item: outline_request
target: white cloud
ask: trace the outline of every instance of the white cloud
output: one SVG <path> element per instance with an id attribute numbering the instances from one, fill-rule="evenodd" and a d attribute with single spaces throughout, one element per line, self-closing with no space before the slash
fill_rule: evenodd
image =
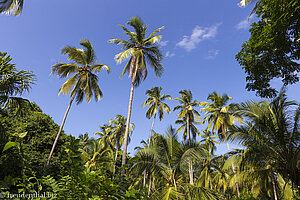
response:
<path id="1" fill-rule="evenodd" d="M 196 45 L 205 40 L 210 39 L 215 37 L 217 33 L 217 30 L 220 24 L 216 24 L 216 25 L 209 27 L 204 27 L 196 26 L 193 30 L 191 35 L 189 36 L 183 36 L 183 39 L 175 45 L 185 48 L 188 51 L 190 51 L 196 48 Z"/>
<path id="2" fill-rule="evenodd" d="M 171 53 L 170 51 L 167 51 L 165 57 L 171 57 L 175 56 L 175 53 Z"/>
<path id="3" fill-rule="evenodd" d="M 163 41 L 162 39 L 159 43 L 160 46 L 163 47 L 167 45 L 168 43 L 168 41 Z"/>
<path id="4" fill-rule="evenodd" d="M 213 59 L 218 55 L 220 51 L 219 50 L 213 49 L 214 50 L 209 50 L 208 52 L 208 56 L 205 58 L 209 59 Z"/>
<path id="5" fill-rule="evenodd" d="M 247 16 L 247 18 L 241 21 L 237 24 L 236 24 L 235 28 L 238 30 L 245 29 L 245 30 L 249 29 L 251 22 L 252 24 L 251 19 L 253 18 L 253 14 L 249 19 Z"/>

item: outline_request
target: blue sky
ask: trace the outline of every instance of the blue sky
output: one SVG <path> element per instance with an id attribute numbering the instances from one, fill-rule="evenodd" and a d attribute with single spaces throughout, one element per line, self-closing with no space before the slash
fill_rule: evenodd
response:
<path id="1" fill-rule="evenodd" d="M 240 102 L 249 99 L 258 99 L 253 92 L 245 91 L 245 74 L 235 59 L 235 55 L 241 48 L 242 43 L 249 38 L 249 24 L 247 19 L 252 7 L 242 8 L 237 6 L 238 1 L 233 0 L 229 1 L 213 0 L 208 1 L 190 0 L 186 1 L 154 0 L 150 1 L 136 0 L 91 0 L 87 1 L 79 0 L 25 0 L 23 14 L 19 17 L 0 15 L 0 51 L 8 52 L 12 57 L 18 68 L 33 71 L 37 77 L 37 83 L 25 97 L 37 103 L 45 113 L 50 115 L 56 123 L 60 124 L 70 99 L 68 96 L 57 96 L 59 88 L 65 80 L 59 79 L 55 76 L 49 76 L 52 65 L 58 62 L 66 62 L 66 56 L 60 55 L 60 49 L 66 45 L 79 47 L 79 41 L 83 38 L 88 38 L 95 48 L 98 61 L 111 67 L 112 71 L 109 75 L 103 71 L 99 74 L 99 84 L 104 94 L 103 99 L 99 102 L 84 103 L 77 105 L 73 104 L 64 128 L 65 132 L 76 136 L 80 134 L 89 133 L 92 137 L 94 132 L 99 131 L 99 127 L 118 114 L 127 115 L 130 81 L 127 77 L 119 78 L 125 63 L 117 65 L 113 56 L 119 52 L 121 48 L 107 41 L 113 38 L 126 38 L 118 24 L 124 25 L 131 16 L 140 16 L 145 23 L 149 25 L 149 33 L 162 26 L 166 28 L 160 32 L 163 36 L 161 44 L 164 57 L 163 64 L 165 70 L 163 76 L 159 79 L 155 77 L 153 71 L 149 73 L 147 79 L 135 90 L 132 115 L 132 121 L 136 126 L 129 149 L 133 154 L 135 146 L 139 145 L 141 140 L 148 138 L 152 120 L 148 120 L 145 116 L 146 108 L 141 107 L 146 98 L 145 91 L 155 86 L 162 86 L 164 92 L 169 94 L 173 97 L 178 97 L 179 90 L 190 89 L 197 101 L 205 101 L 208 94 L 214 91 L 221 93 L 226 93 L 233 98 L 233 102 Z M 156 121 L 155 130 L 160 133 L 164 132 L 169 125 L 175 123 L 177 112 L 173 112 L 161 121 Z M 291 99 L 298 99 L 299 85 L 289 87 L 288 94 Z M 280 89 L 282 83 L 276 79 L 272 84 Z M 219 153 L 226 153 L 225 146 L 219 147 Z M 177 103 L 169 100 L 169 105 L 173 108 Z M 204 130 L 204 126 L 198 128 Z"/>

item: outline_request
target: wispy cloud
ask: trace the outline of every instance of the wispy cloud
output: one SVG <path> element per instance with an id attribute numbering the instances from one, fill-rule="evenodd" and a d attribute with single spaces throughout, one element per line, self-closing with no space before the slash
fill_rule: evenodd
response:
<path id="1" fill-rule="evenodd" d="M 214 50 L 209 50 L 208 52 L 208 56 L 205 58 L 209 59 L 213 59 L 218 55 L 220 51 L 219 50 L 213 49 Z"/>
<path id="2" fill-rule="evenodd" d="M 241 21 L 237 24 L 236 24 L 235 28 L 238 30 L 245 30 L 249 29 L 251 23 L 252 23 L 251 21 L 253 17 L 251 16 L 249 19 L 247 16 L 247 18 Z"/>
<path id="3" fill-rule="evenodd" d="M 191 35 L 189 36 L 183 36 L 183 39 L 175 45 L 185 48 L 188 51 L 190 51 L 196 48 L 197 45 L 201 42 L 215 37 L 217 33 L 218 27 L 222 24 L 217 24 L 215 25 L 210 27 L 206 27 L 196 26 L 193 30 Z"/>
<path id="4" fill-rule="evenodd" d="M 163 41 L 162 39 L 159 43 L 160 46 L 163 47 L 167 45 L 168 43 L 168 41 Z"/>
<path id="5" fill-rule="evenodd" d="M 165 57 L 171 57 L 175 56 L 175 53 L 171 53 L 170 51 L 167 51 Z"/>

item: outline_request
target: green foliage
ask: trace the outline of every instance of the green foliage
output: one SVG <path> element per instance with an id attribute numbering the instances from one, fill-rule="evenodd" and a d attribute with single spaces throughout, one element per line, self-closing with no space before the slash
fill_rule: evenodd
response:
<path id="1" fill-rule="evenodd" d="M 161 96 L 162 87 L 155 87 L 151 89 L 146 91 L 146 95 L 148 96 L 147 100 L 143 103 L 143 107 L 145 107 L 147 105 L 149 107 L 146 113 L 146 117 L 149 119 L 154 115 L 158 114 L 160 120 L 162 120 L 164 116 L 164 112 L 168 113 L 168 115 L 171 111 L 170 107 L 165 103 L 163 101 L 167 99 L 172 100 L 172 99 L 170 95 L 162 94 Z"/>
<path id="2" fill-rule="evenodd" d="M 126 49 L 124 51 L 116 55 L 115 59 L 117 63 L 121 63 L 125 60 L 129 59 L 129 60 L 122 72 L 121 77 L 127 72 L 130 78 L 131 76 L 136 87 L 144 80 L 146 79 L 148 71 L 147 66 L 147 62 L 154 69 L 156 76 L 160 77 L 163 71 L 163 68 L 161 64 L 162 58 L 162 54 L 160 49 L 158 45 L 157 45 L 160 40 L 162 36 L 160 35 L 156 35 L 163 27 L 157 29 L 153 32 L 146 38 L 146 33 L 148 26 L 144 24 L 142 20 L 138 17 L 133 17 L 129 19 L 127 24 L 134 29 L 134 33 L 124 26 L 119 25 L 124 31 L 129 38 L 128 42 L 122 39 L 112 39 L 108 41 L 114 43 L 118 45 L 123 45 L 122 49 Z"/>
<path id="3" fill-rule="evenodd" d="M 184 130 L 183 133 L 184 140 L 188 137 L 189 142 L 191 140 L 190 133 L 192 133 L 193 139 L 195 139 L 198 132 L 200 131 L 192 124 L 194 123 L 198 124 L 202 122 L 198 121 L 196 121 L 200 119 L 200 115 L 198 111 L 194 108 L 199 106 L 199 102 L 197 100 L 193 100 L 193 96 L 191 91 L 189 90 L 182 90 L 178 92 L 182 96 L 178 98 L 174 98 L 174 100 L 176 100 L 181 104 L 179 105 L 174 107 L 173 111 L 178 110 L 180 110 L 179 114 L 177 115 L 179 120 L 178 120 L 174 123 L 179 124 L 183 124 L 177 131 L 178 134 L 181 130 Z"/>
<path id="4" fill-rule="evenodd" d="M 299 33 L 300 29 L 300 24 L 299 20 L 300 12 L 300 2 L 297 0 L 259 0 L 259 2 L 255 8 L 257 16 L 259 20 L 251 25 L 253 27 L 249 30 L 252 36 L 242 46 L 241 51 L 236 56 L 236 58 L 247 74 L 246 81 L 248 82 L 246 86 L 247 90 L 252 91 L 256 91 L 256 94 L 262 97 L 274 97 L 277 91 L 271 87 L 270 81 L 273 79 L 280 78 L 285 85 L 293 84 L 299 81 L 298 73 L 300 72 L 300 66 L 299 62 L 300 56 L 300 37 Z"/>
<path id="5" fill-rule="evenodd" d="M 89 102 L 93 95 L 98 102 L 102 97 L 102 92 L 98 84 L 98 77 L 93 73 L 99 73 L 101 69 L 105 69 L 108 73 L 111 69 L 107 66 L 96 62 L 96 58 L 94 50 L 89 40 L 84 39 L 80 41 L 80 45 L 85 49 L 80 49 L 73 47 L 69 46 L 65 46 L 62 50 L 62 54 L 68 54 L 68 60 L 75 62 L 70 64 L 62 63 L 58 63 L 52 66 L 52 70 L 51 74 L 57 74 L 61 78 L 66 78 L 73 73 L 73 76 L 66 80 L 60 89 L 58 93 L 69 94 L 69 92 L 71 97 L 75 97 L 77 104 L 81 103 L 85 95 L 86 97 L 86 101 Z"/>
<path id="6" fill-rule="evenodd" d="M 235 196 L 230 198 L 232 200 L 263 200 L 265 199 L 259 198 L 252 197 L 254 196 L 251 194 L 247 194 L 249 195 L 243 195 L 239 197 Z"/>
<path id="7" fill-rule="evenodd" d="M 57 154 L 54 158 L 53 164 L 49 168 L 45 168 L 44 164 L 46 161 L 45 157 L 46 157 L 50 150 L 52 142 L 59 127 L 48 115 L 42 113 L 40 108 L 36 105 L 32 104 L 35 111 L 27 110 L 27 113 L 20 116 L 15 116 L 13 110 L 6 113 L 6 116 L 1 115 L 1 119 L 4 129 L 1 133 L 1 135 L 5 140 L 0 142 L 1 146 L 0 159 L 0 168 L 2 169 L 0 172 L 1 178 L 0 180 L 4 180 L 6 176 L 11 176 L 12 178 L 19 177 L 26 174 L 26 175 L 31 176 L 32 172 L 36 172 L 36 176 L 39 178 L 47 172 L 56 177 L 62 172 L 63 166 L 62 161 L 66 155 L 62 147 L 69 139 L 64 133 L 58 143 Z M 6 144 L 6 149 L 4 152 L 3 150 Z"/>
<path id="8" fill-rule="evenodd" d="M 23 6 L 24 0 L 1 0 L 0 3 L 0 14 L 9 14 L 9 15 L 11 14 L 16 16 L 20 15 L 23 9 Z"/>
<path id="9" fill-rule="evenodd" d="M 28 92 L 32 85 L 35 81 L 35 75 L 28 71 L 23 70 L 19 71 L 16 69 L 15 64 L 11 64 L 12 58 L 8 54 L 4 52 L 4 53 L 0 52 L 0 109 L 7 109 L 11 111 L 14 110 L 16 115 L 22 113 L 24 108 L 28 108 L 30 104 L 29 101 L 20 97 L 24 92 Z"/>

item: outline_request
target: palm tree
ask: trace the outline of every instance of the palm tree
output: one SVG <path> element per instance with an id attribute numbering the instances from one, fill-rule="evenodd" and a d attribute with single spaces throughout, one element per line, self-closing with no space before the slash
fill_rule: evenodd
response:
<path id="1" fill-rule="evenodd" d="M 241 122 L 242 120 L 237 111 L 237 105 L 235 104 L 231 104 L 227 105 L 228 101 L 232 99 L 232 97 L 229 97 L 226 93 L 221 96 L 216 92 L 212 92 L 214 93 L 209 94 L 207 100 L 213 101 L 211 103 L 207 102 L 200 102 L 200 105 L 204 107 L 201 110 L 205 112 L 206 117 L 205 115 L 204 121 L 208 121 L 207 131 L 211 130 L 212 132 L 217 131 L 218 135 L 219 135 L 220 139 L 225 140 L 227 145 L 228 150 L 230 153 L 230 149 L 228 141 L 228 129 L 232 126 L 233 126 L 235 121 Z"/>
<path id="2" fill-rule="evenodd" d="M 110 149 L 110 145 L 109 141 L 105 140 L 101 140 L 101 138 L 96 140 L 94 139 L 89 139 L 89 142 L 82 146 L 84 147 L 78 150 L 81 152 L 81 157 L 83 160 L 84 164 L 86 168 L 95 170 L 99 169 L 100 166 L 105 165 L 106 165 L 108 169 L 111 169 L 112 161 L 112 156 L 113 152 L 111 147 Z"/>
<path id="3" fill-rule="evenodd" d="M 153 68 L 157 77 L 160 77 L 163 71 L 163 68 L 161 64 L 162 56 L 161 52 L 157 44 L 160 40 L 162 36 L 160 35 L 156 35 L 163 27 L 159 28 L 147 37 L 146 36 L 146 31 L 148 26 L 145 25 L 140 18 L 136 17 L 131 17 L 127 24 L 133 28 L 134 32 L 131 31 L 124 26 L 118 25 L 124 30 L 126 35 L 129 36 L 129 40 L 127 41 L 120 39 L 112 39 L 108 41 L 115 44 L 122 45 L 125 50 L 115 56 L 116 63 L 120 63 L 128 59 L 130 59 L 122 71 L 121 78 L 126 72 L 130 78 L 131 76 L 131 85 L 129 101 L 127 118 L 125 134 L 124 139 L 124 144 L 122 160 L 122 167 L 126 162 L 127 148 L 127 144 L 129 129 L 132 106 L 134 87 L 137 87 L 147 76 L 148 71 L 147 67 L 147 63 Z"/>
<path id="4" fill-rule="evenodd" d="M 124 135 L 126 127 L 126 121 L 127 121 L 125 117 L 121 115 L 117 115 L 115 118 L 110 120 L 109 123 L 111 126 L 111 139 L 113 143 L 116 148 L 116 150 L 114 162 L 114 166 L 116 169 L 117 158 L 119 149 L 120 149 L 123 144 L 124 139 Z M 129 133 L 132 133 L 135 127 L 134 123 L 130 123 L 130 126 Z M 128 144 L 130 141 L 130 136 L 128 139 Z"/>
<path id="5" fill-rule="evenodd" d="M 188 142 L 191 142 L 190 136 L 190 132 L 191 128 L 192 127 L 193 133 L 192 131 L 194 137 L 193 137 L 195 140 L 196 135 L 199 131 L 194 126 L 191 126 L 191 122 L 194 122 L 195 117 L 198 118 L 200 117 L 200 114 L 193 108 L 196 107 L 200 104 L 195 99 L 193 102 L 193 97 L 191 91 L 189 90 L 182 90 L 179 92 L 181 95 L 181 97 L 173 99 L 178 101 L 182 104 L 175 107 L 174 106 L 174 111 L 180 109 L 180 113 L 178 114 L 178 118 L 183 120 L 186 121 L 186 134 L 188 138 Z M 190 184 L 193 185 L 193 168 L 192 163 L 189 163 L 189 164 Z M 185 123 L 182 121 L 177 121 L 177 123 Z M 182 129 L 178 129 L 178 131 L 180 130 Z M 183 128 L 184 126 L 180 127 Z"/>
<path id="6" fill-rule="evenodd" d="M 146 95 L 148 96 L 147 100 L 143 103 L 143 107 L 145 107 L 147 105 L 149 107 L 146 113 L 146 117 L 149 119 L 154 115 L 152 124 L 150 132 L 149 140 L 148 141 L 148 145 L 150 145 L 151 137 L 154 125 L 154 124 L 157 114 L 158 113 L 160 121 L 163 119 L 164 115 L 164 111 L 169 114 L 171 110 L 170 111 L 170 107 L 167 104 L 163 102 L 165 99 L 169 99 L 172 100 L 171 96 L 170 95 L 162 94 L 161 96 L 161 93 L 162 87 L 155 87 L 151 89 L 146 91 Z"/>
<path id="7" fill-rule="evenodd" d="M 56 138 L 53 144 L 47 163 L 49 165 L 54 149 L 62 130 L 67 116 L 72 103 L 75 98 L 76 98 L 77 105 L 83 101 L 84 96 L 86 96 L 86 101 L 89 102 L 94 95 L 96 101 L 99 101 L 102 97 L 102 92 L 98 84 L 98 76 L 94 73 L 99 73 L 102 68 L 106 69 L 108 73 L 111 69 L 107 66 L 96 62 L 96 58 L 94 50 L 91 44 L 88 40 L 84 39 L 79 44 L 83 46 L 83 49 L 78 49 L 74 47 L 67 46 L 62 49 L 62 54 L 68 54 L 68 60 L 71 60 L 75 62 L 70 64 L 62 63 L 58 63 L 52 66 L 52 70 L 51 74 L 55 73 L 61 78 L 67 78 L 70 74 L 74 74 L 72 77 L 65 81 L 59 91 L 59 94 L 62 93 L 65 95 L 70 93 L 71 100 L 66 111 L 61 125 Z"/>
<path id="8" fill-rule="evenodd" d="M 216 145 L 214 144 L 219 144 L 219 142 L 213 139 L 217 139 L 219 138 L 218 136 L 214 136 L 214 135 L 211 131 L 203 130 L 203 134 L 201 134 L 202 140 L 200 140 L 200 143 L 204 142 L 204 145 L 207 145 L 212 155 L 216 148 Z"/>
<path id="9" fill-rule="evenodd" d="M 181 97 L 173 99 L 178 101 L 182 104 L 177 106 L 172 110 L 180 110 L 179 114 L 177 115 L 179 119 L 184 119 L 186 122 L 186 136 L 188 137 L 188 141 L 192 140 L 190 136 L 191 124 L 189 123 L 194 122 L 195 116 L 197 120 L 200 116 L 200 115 L 194 108 L 198 106 L 199 104 L 200 103 L 195 100 L 193 102 L 193 97 L 191 91 L 189 90 L 182 90 L 179 92 L 181 95 Z M 194 133 L 193 138 L 197 137 L 196 136 Z M 180 130 L 182 129 L 177 129 Z"/>
<path id="10" fill-rule="evenodd" d="M 16 69 L 15 64 L 11 64 L 12 58 L 6 53 L 0 52 L 0 108 L 13 109 L 17 109 L 17 113 L 21 113 L 21 108 L 25 108 L 29 104 L 28 100 L 20 97 L 23 93 L 27 92 L 31 89 L 31 85 L 35 83 L 35 75 L 28 71 L 23 70 L 19 71 Z"/>
<path id="11" fill-rule="evenodd" d="M 0 14 L 4 13 L 7 14 L 12 14 L 16 16 L 20 15 L 23 9 L 23 5 L 24 1 L 22 0 L 0 0 Z"/>
<path id="12" fill-rule="evenodd" d="M 204 154 L 202 158 L 198 160 L 200 161 L 199 165 L 201 166 L 201 172 L 199 176 L 198 183 L 199 184 L 203 185 L 207 188 L 209 188 L 212 190 L 214 189 L 215 185 L 213 182 L 215 172 L 220 170 L 217 164 L 218 164 L 218 157 L 214 155 L 211 152 L 209 148 L 209 146 L 204 146 Z"/>
<path id="13" fill-rule="evenodd" d="M 178 128 L 177 133 L 180 133 L 183 129 L 183 137 L 185 141 L 187 137 L 190 133 L 191 133 L 194 139 L 195 137 L 196 139 L 196 135 L 199 134 L 199 130 L 198 129 L 195 125 L 196 124 L 202 124 L 201 121 L 200 121 L 193 119 L 190 118 L 189 122 L 188 120 L 187 122 L 186 117 L 182 118 L 184 119 L 179 119 L 175 121 L 175 124 L 180 124 L 182 125 Z"/>
<path id="14" fill-rule="evenodd" d="M 237 106 L 236 104 L 232 104 L 226 105 L 231 98 L 227 94 L 223 94 L 221 97 L 217 92 L 212 92 L 214 93 L 209 94 L 207 100 L 213 101 L 211 102 L 213 103 L 205 102 L 200 102 L 200 105 L 203 106 L 202 111 L 204 111 L 206 116 L 203 120 L 208 122 L 207 132 L 211 128 L 211 132 L 218 131 L 218 132 L 220 139 L 225 140 L 227 145 L 228 151 L 230 153 L 230 149 L 228 141 L 228 129 L 232 126 L 233 126 L 235 121 L 241 122 L 241 116 L 240 118 L 236 111 L 237 110 Z M 238 187 L 238 183 L 236 181 L 237 189 L 237 193 L 239 197 L 240 195 Z M 233 171 L 235 174 L 235 170 L 233 165 L 232 164 Z"/>
<path id="15" fill-rule="evenodd" d="M 286 183 L 291 183 L 292 188 L 299 191 L 300 185 L 300 172 L 299 168 L 300 142 L 299 126 L 300 112 L 300 106 L 293 101 L 288 101 L 285 93 L 287 92 L 283 89 L 276 98 L 269 102 L 264 101 L 259 103 L 251 102 L 246 102 L 241 105 L 242 113 L 248 120 L 236 128 L 233 138 L 248 149 L 243 155 L 245 166 L 249 164 L 257 168 L 263 169 L 267 166 L 273 171 L 269 171 L 269 179 L 271 180 L 273 187 L 273 197 L 279 196 L 276 189 L 278 187 L 275 180 L 280 175 Z M 295 106 L 299 106 L 295 109 L 293 107 Z"/>

